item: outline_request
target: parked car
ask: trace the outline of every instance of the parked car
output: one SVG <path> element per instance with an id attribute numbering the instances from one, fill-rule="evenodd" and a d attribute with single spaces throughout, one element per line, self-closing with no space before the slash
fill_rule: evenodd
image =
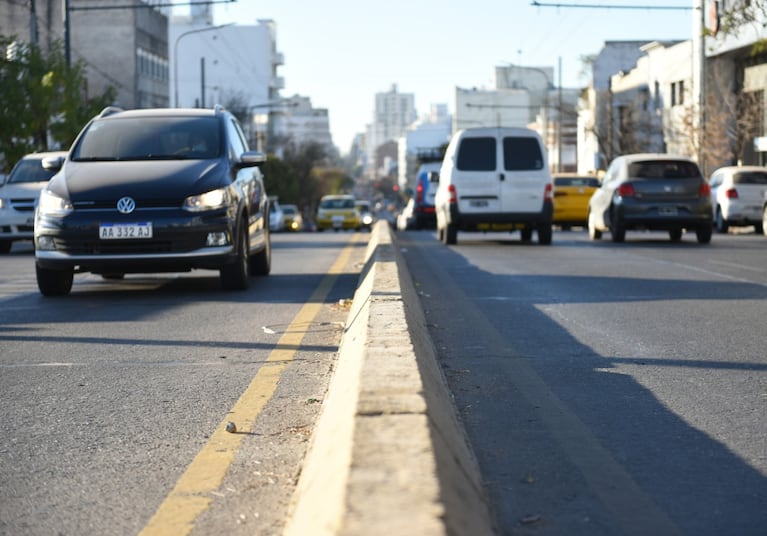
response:
<path id="1" fill-rule="evenodd" d="M 715 229 L 720 233 L 726 233 L 730 227 L 753 225 L 758 233 L 763 233 L 763 208 L 765 197 L 767 193 L 767 167 L 753 166 L 728 166 L 717 169 L 711 176 L 709 183 L 711 190 L 711 201 L 714 214 Z"/>
<path id="2" fill-rule="evenodd" d="M 277 232 L 285 230 L 284 213 L 276 196 L 269 196 L 269 228 L 271 232 Z"/>
<path id="3" fill-rule="evenodd" d="M 416 222 L 415 209 L 416 203 L 415 199 L 411 197 L 406 204 L 402 211 L 396 216 L 396 229 L 402 231 L 414 229 L 416 228 Z"/>
<path id="4" fill-rule="evenodd" d="M 667 154 L 632 154 L 618 157 L 610 164 L 599 188 L 594 193 L 589 202 L 588 229 L 591 240 L 599 240 L 604 232 L 610 230 L 613 242 L 624 242 L 627 230 L 666 230 L 672 241 L 680 241 L 685 230 L 694 230 L 700 244 L 710 243 L 712 232 L 712 213 L 709 184 L 703 177 L 696 163 L 689 158 Z"/>
<path id="5" fill-rule="evenodd" d="M 420 165 L 416 174 L 416 178 L 415 191 L 413 192 L 414 202 L 414 228 L 418 229 L 431 228 L 436 228 L 436 216 L 434 202 L 436 192 L 438 184 L 439 173 L 442 163 L 440 162 L 427 162 Z"/>
<path id="6" fill-rule="evenodd" d="M 34 212 L 36 203 L 40 192 L 54 174 L 53 170 L 44 168 L 42 164 L 45 159 L 64 158 L 68 154 L 64 151 L 29 153 L 18 161 L 4 181 L 0 181 L 0 255 L 10 252 L 14 241 L 27 240 L 33 240 Z"/>
<path id="7" fill-rule="evenodd" d="M 195 269 L 218 270 L 224 289 L 246 289 L 251 275 L 268 275 L 271 264 L 271 246 L 267 221 L 268 201 L 260 168 L 266 158 L 262 153 L 248 150 L 246 139 L 236 118 L 219 106 L 214 109 L 146 109 L 125 111 L 109 107 L 88 123 L 77 137 L 66 159 L 58 160 L 48 168 L 59 172 L 41 192 L 36 212 L 34 233 L 37 281 L 41 294 L 48 296 L 69 294 L 75 273 L 90 272 L 109 278 L 122 278 L 126 273 L 183 272 Z"/>
<path id="8" fill-rule="evenodd" d="M 372 226 L 375 220 L 371 208 L 370 202 L 362 200 L 356 200 L 355 204 L 359 212 L 360 218 L 360 225 L 361 229 L 368 231 L 372 231 Z"/>
<path id="9" fill-rule="evenodd" d="M 360 230 L 361 225 L 359 212 L 356 206 L 354 195 L 326 195 L 321 198 L 317 213 L 316 220 L 317 231 L 323 231 L 327 229 L 332 229 L 336 231 L 347 229 Z"/>
<path id="10" fill-rule="evenodd" d="M 303 230 L 303 218 L 297 206 L 293 204 L 286 204 L 281 206 L 283 217 L 283 228 L 286 230 L 296 232 Z"/>
<path id="11" fill-rule="evenodd" d="M 441 167 L 435 201 L 438 237 L 446 244 L 456 244 L 458 231 L 486 232 L 495 231 L 520 231 L 522 240 L 529 241 L 536 230 L 539 243 L 549 245 L 552 240 L 552 180 L 548 169 L 545 150 L 540 136 L 530 129 L 505 127 L 501 128 L 483 128 L 459 130 L 450 141 Z"/>
<path id="12" fill-rule="evenodd" d="M 588 218 L 588 203 L 593 193 L 599 186 L 599 180 L 596 176 L 567 173 L 558 173 L 553 175 L 553 224 L 557 225 L 566 230 L 574 226 L 586 227 Z"/>

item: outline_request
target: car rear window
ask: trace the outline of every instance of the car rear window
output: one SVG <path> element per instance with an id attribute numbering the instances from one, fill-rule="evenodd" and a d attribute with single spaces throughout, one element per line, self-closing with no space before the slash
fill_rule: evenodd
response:
<path id="1" fill-rule="evenodd" d="M 651 161 L 639 161 L 630 164 L 628 169 L 629 177 L 633 178 L 656 179 L 678 179 L 697 178 L 702 176 L 697 165 L 693 162 L 676 160 L 653 160 Z"/>
<path id="2" fill-rule="evenodd" d="M 348 199 L 338 198 L 336 199 L 326 199 L 322 200 L 320 204 L 320 208 L 327 209 L 351 209 L 355 208 L 355 203 L 353 199 Z"/>
<path id="3" fill-rule="evenodd" d="M 599 187 L 599 182 L 597 178 L 593 177 L 554 177 L 554 186 L 564 186 L 587 187 Z"/>
<path id="4" fill-rule="evenodd" d="M 529 136 L 523 136 L 519 137 L 503 137 L 504 164 L 504 170 L 512 171 L 541 170 L 544 166 L 544 160 L 541 151 L 540 145 L 537 139 Z"/>
<path id="5" fill-rule="evenodd" d="M 734 184 L 746 184 L 767 185 L 767 173 L 763 172 L 753 171 L 747 172 L 741 172 L 734 174 L 733 179 Z"/>
<path id="6" fill-rule="evenodd" d="M 464 171 L 494 171 L 496 168 L 497 157 L 496 156 L 496 139 L 493 137 L 467 137 L 462 140 L 459 147 L 456 164 L 457 169 Z"/>
<path id="7" fill-rule="evenodd" d="M 222 151 L 222 135 L 219 121 L 213 117 L 136 117 L 94 121 L 85 133 L 74 150 L 72 159 L 77 161 L 98 160 L 141 160 L 164 159 L 208 159 L 218 157 Z"/>

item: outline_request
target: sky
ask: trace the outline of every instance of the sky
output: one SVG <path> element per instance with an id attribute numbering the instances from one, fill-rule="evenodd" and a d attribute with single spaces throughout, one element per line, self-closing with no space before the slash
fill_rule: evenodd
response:
<path id="1" fill-rule="evenodd" d="M 539 0 L 540 7 L 532 5 L 532 0 L 390 0 L 375 2 L 359 0 L 237 0 L 213 5 L 214 24 L 255 24 L 258 19 L 272 19 L 276 24 L 276 49 L 284 55 L 284 64 L 277 71 L 286 83 L 280 95 L 287 97 L 297 94 L 310 98 L 314 108 L 327 108 L 333 142 L 343 154 L 348 152 L 355 134 L 363 132 L 372 119 L 376 93 L 387 92 L 396 84 L 399 93 L 413 93 L 418 116 L 427 112 L 432 104 L 447 104 L 449 112 L 453 114 L 455 87 L 492 89 L 495 66 L 510 64 L 554 68 L 554 84 L 568 88 L 588 86 L 582 58 L 599 53 L 606 40 L 686 40 L 692 38 L 693 9 L 672 10 L 667 7 L 690 8 L 694 0 Z M 607 6 L 598 8 L 569 7 L 577 4 Z"/>

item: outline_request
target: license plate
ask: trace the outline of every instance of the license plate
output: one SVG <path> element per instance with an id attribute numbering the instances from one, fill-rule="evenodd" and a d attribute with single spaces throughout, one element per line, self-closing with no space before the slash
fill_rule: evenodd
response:
<path id="1" fill-rule="evenodd" d="M 121 223 L 117 224 L 109 223 L 100 223 L 99 234 L 100 239 L 140 239 L 153 238 L 152 222 L 137 222 L 135 223 Z"/>
<path id="2" fill-rule="evenodd" d="M 470 206 L 475 207 L 486 207 L 489 205 L 488 201 L 484 200 L 474 200 L 470 201 Z"/>
<path id="3" fill-rule="evenodd" d="M 345 218 L 343 215 L 335 215 L 333 216 L 332 217 L 332 221 L 335 223 L 343 223 Z"/>
<path id="4" fill-rule="evenodd" d="M 673 207 L 663 207 L 659 208 L 659 214 L 663 216 L 676 216 L 678 213 L 677 208 Z"/>

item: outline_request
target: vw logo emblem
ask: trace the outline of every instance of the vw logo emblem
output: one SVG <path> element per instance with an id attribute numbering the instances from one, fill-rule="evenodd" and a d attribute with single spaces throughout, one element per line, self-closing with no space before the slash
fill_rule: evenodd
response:
<path id="1" fill-rule="evenodd" d="M 118 200 L 117 205 L 117 209 L 120 213 L 127 214 L 131 213 L 136 209 L 135 201 L 130 197 L 126 196 Z"/>

